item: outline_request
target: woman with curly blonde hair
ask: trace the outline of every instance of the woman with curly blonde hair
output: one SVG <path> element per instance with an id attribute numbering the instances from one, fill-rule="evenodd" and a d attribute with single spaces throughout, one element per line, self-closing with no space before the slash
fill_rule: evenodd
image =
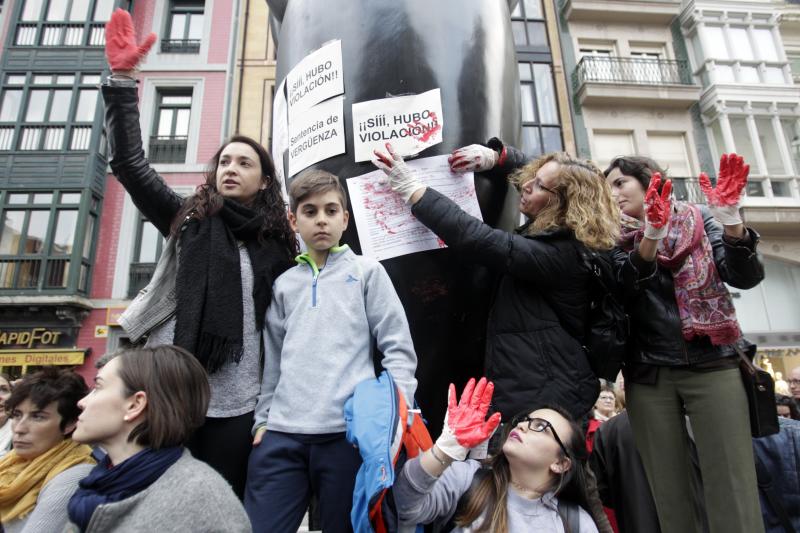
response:
<path id="1" fill-rule="evenodd" d="M 613 247 L 619 232 L 619 214 L 600 170 L 593 164 L 562 153 L 549 154 L 524 166 L 510 178 L 520 192 L 520 210 L 530 221 L 513 232 L 492 228 L 466 213 L 448 198 L 421 183 L 415 174 L 387 144 L 388 153 L 376 151 L 374 163 L 389 175 L 391 188 L 411 205 L 414 216 L 438 235 L 449 247 L 475 261 L 487 265 L 501 275 L 488 323 L 485 373 L 495 383 L 494 407 L 506 421 L 532 405 L 550 404 L 563 407 L 576 419 L 591 410 L 599 392 L 599 383 L 590 367 L 580 341 L 571 332 L 584 332 L 589 311 L 591 275 L 580 256 L 587 248 L 606 256 Z"/>

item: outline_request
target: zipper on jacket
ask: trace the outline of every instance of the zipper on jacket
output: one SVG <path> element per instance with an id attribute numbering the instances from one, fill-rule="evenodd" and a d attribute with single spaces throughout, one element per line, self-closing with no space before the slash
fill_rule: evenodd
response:
<path id="1" fill-rule="evenodd" d="M 312 272 L 312 307 L 317 307 L 316 300 L 317 286 L 317 282 L 319 275 L 319 271 L 313 272 L 313 269 Z"/>

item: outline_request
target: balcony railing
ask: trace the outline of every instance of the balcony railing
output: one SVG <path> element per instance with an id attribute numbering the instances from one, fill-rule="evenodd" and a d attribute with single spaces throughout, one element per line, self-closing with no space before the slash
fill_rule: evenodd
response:
<path id="1" fill-rule="evenodd" d="M 163 39 L 161 42 L 161 53 L 173 53 L 194 54 L 199 53 L 201 41 L 198 39 L 188 39 L 184 40 L 180 39 Z"/>
<path id="2" fill-rule="evenodd" d="M 701 190 L 697 178 L 677 177 L 670 177 L 672 184 L 672 188 L 675 199 L 682 201 L 687 201 L 691 203 L 706 203 L 706 199 Z"/>
<path id="3" fill-rule="evenodd" d="M 66 47 L 104 46 L 105 42 L 104 23 L 54 23 L 50 22 L 44 23 L 33 23 L 17 24 L 14 45 L 19 46 Z"/>
<path id="4" fill-rule="evenodd" d="M 618 83 L 646 85 L 694 85 L 687 60 L 668 60 L 645 58 L 635 58 L 596 56 L 586 56 L 581 59 L 573 73 L 573 88 L 577 91 L 585 82 L 596 82 L 613 84 Z"/>
<path id="5" fill-rule="evenodd" d="M 133 299 L 149 282 L 156 268 L 156 263 L 132 263 L 130 266 L 129 276 L 128 297 L 129 299 Z"/>
<path id="6" fill-rule="evenodd" d="M 153 163 L 184 163 L 186 158 L 187 140 L 187 136 L 162 136 L 160 137 L 151 137 L 149 145 L 149 160 Z"/>

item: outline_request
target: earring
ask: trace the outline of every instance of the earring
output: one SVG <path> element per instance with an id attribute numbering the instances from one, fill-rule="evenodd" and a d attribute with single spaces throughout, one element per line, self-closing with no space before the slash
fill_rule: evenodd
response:
<path id="1" fill-rule="evenodd" d="M 129 421 L 129 418 L 126 414 L 123 418 L 123 421 L 127 421 L 125 422 Z"/>

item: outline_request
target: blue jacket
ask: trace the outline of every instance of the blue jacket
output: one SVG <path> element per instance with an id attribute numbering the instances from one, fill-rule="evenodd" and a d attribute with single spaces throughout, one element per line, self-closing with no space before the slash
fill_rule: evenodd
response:
<path id="1" fill-rule="evenodd" d="M 777 434 L 753 440 L 754 453 L 766 468 L 770 475 L 773 492 L 777 497 L 796 531 L 800 531 L 800 421 L 791 420 L 786 418 L 779 418 L 780 430 Z M 768 502 L 763 490 L 759 489 L 759 494 L 766 533 L 784 533 L 777 515 Z"/>
<path id="2" fill-rule="evenodd" d="M 358 447 L 363 462 L 357 474 L 353 497 L 351 520 L 354 533 L 372 533 L 376 530 L 370 520 L 370 513 L 375 507 L 381 524 L 377 531 L 393 532 L 398 530 L 399 520 L 391 505 L 385 505 L 387 498 L 392 499 L 389 491 L 396 478 L 396 470 L 402 468 L 405 459 L 417 455 L 424 448 L 431 446 L 430 437 L 422 424 L 418 412 L 406 409 L 406 401 L 389 373 L 384 370 L 377 379 L 365 380 L 357 385 L 353 394 L 345 403 L 344 414 L 347 428 L 346 437 L 349 442 Z M 424 435 L 420 435 L 420 427 Z"/>

